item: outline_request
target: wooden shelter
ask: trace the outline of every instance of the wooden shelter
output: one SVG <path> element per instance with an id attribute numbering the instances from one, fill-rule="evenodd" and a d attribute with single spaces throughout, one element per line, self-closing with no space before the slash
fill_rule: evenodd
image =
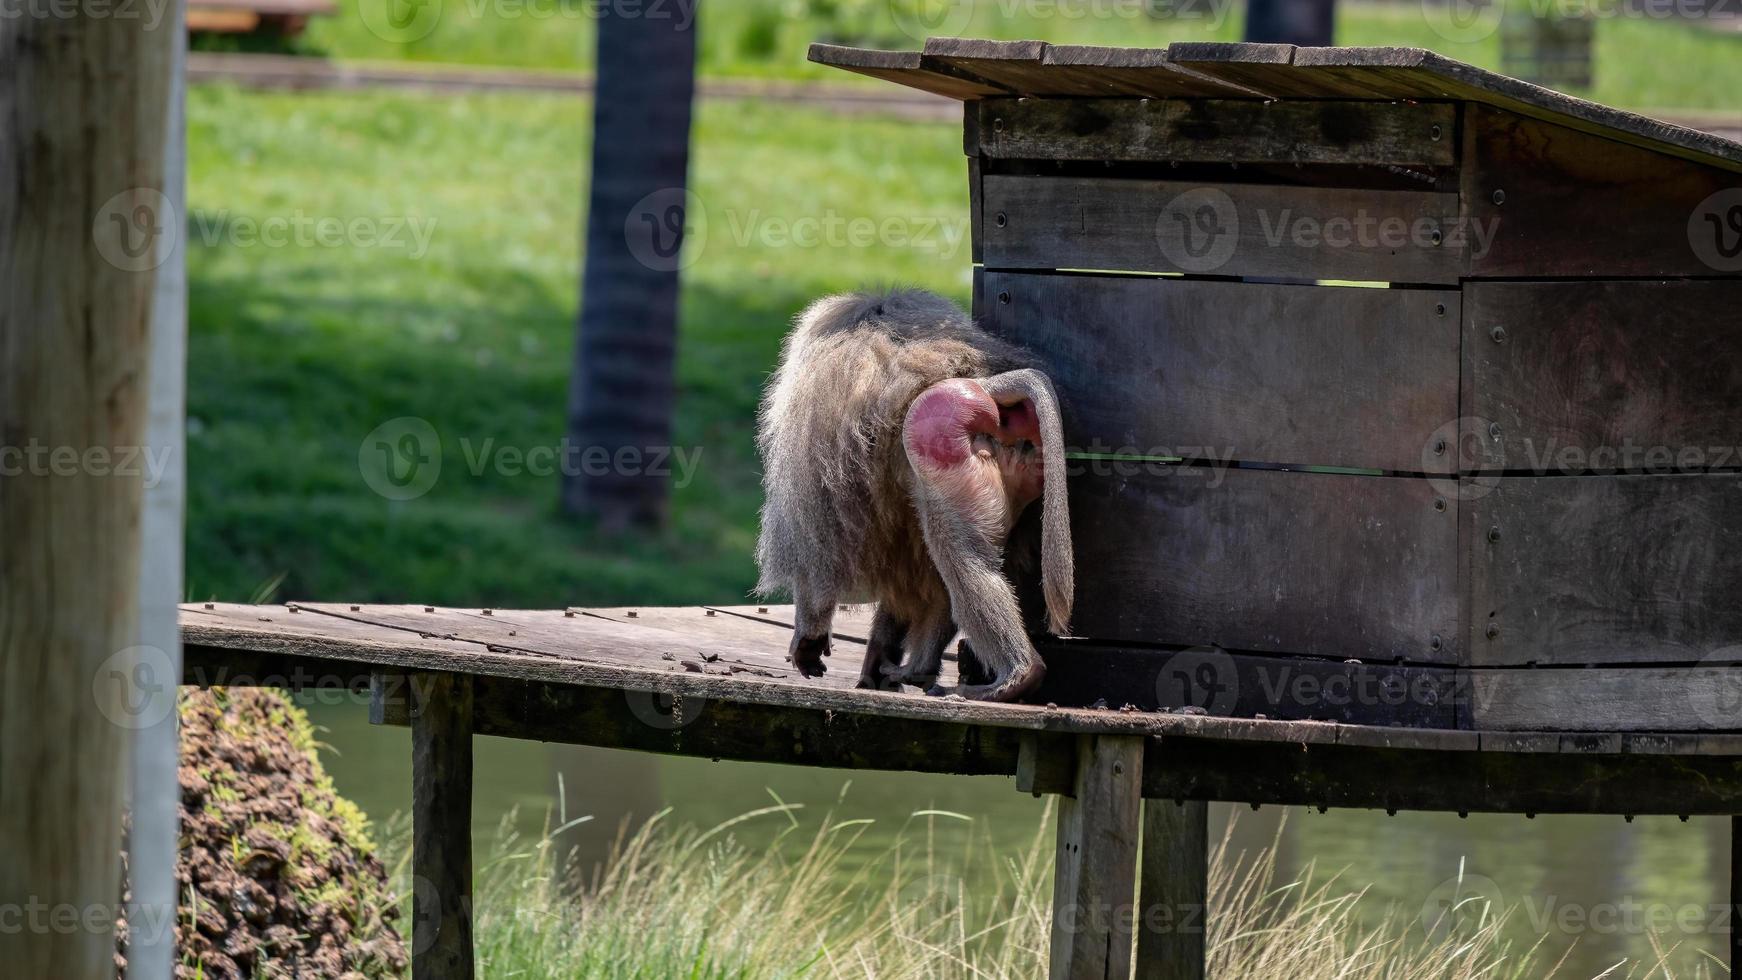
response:
<path id="1" fill-rule="evenodd" d="M 813 60 L 963 100 L 974 234 L 976 318 L 1036 351 L 1058 386 L 1077 469 L 1070 477 L 1081 596 L 1072 639 L 1048 658 L 1094 655 L 1107 669 L 1076 696 L 1232 713 L 1482 730 L 1700 730 L 1742 728 L 1729 667 L 1742 661 L 1742 144 L 1586 102 L 1416 50 L 1196 43 L 1142 51 L 938 38 L 916 53 L 813 46 Z M 1414 693 L 1342 704 L 1297 695 L 1286 679 L 1305 672 Z"/>

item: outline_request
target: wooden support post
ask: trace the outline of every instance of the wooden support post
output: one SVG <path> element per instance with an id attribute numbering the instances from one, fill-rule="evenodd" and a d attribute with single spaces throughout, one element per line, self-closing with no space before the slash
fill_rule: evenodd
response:
<path id="1" fill-rule="evenodd" d="M 473 754 L 471 677 L 461 675 L 426 673 L 411 676 L 413 765 L 413 980 L 470 980 L 473 976 L 471 814 Z"/>
<path id="2" fill-rule="evenodd" d="M 1729 924 L 1729 953 L 1730 975 L 1735 978 L 1742 969 L 1742 925 L 1736 921 L 1737 912 L 1742 906 L 1742 816 L 1731 816 L 1730 821 L 1730 867 L 1728 897 L 1729 906 L 1727 920 Z"/>
<path id="3" fill-rule="evenodd" d="M 1203 980 L 1205 973 L 1208 873 L 1208 803 L 1192 800 L 1181 803 L 1170 800 L 1149 799 L 1144 802 L 1141 871 L 1137 917 L 1137 980 Z"/>
<path id="4" fill-rule="evenodd" d="M 1132 960 L 1131 916 L 1133 909 L 1139 836 L 1144 739 L 1136 736 L 1084 736 L 1079 739 L 1073 796 L 1061 798 L 1059 807 L 1049 976 L 1054 980 L 1124 980 L 1130 976 Z"/>
<path id="5" fill-rule="evenodd" d="M 8 7 L 0 17 L 0 525 L 7 537 L 0 551 L 0 838 L 6 852 L 0 863 L 0 971 L 9 976 L 85 980 L 116 977 L 115 908 L 120 896 L 123 801 L 134 733 L 165 721 L 175 708 L 176 670 L 166 651 L 149 649 L 139 639 L 142 496 L 155 455 L 146 452 L 156 271 L 184 217 L 164 207 L 164 138 L 172 54 L 179 23 L 99 4 L 70 3 L 52 9 Z M 173 909 L 146 906 L 151 920 L 174 923 Z M 141 914 L 131 924 L 137 935 L 149 928 Z M 146 826 L 155 847 L 161 822 Z"/>

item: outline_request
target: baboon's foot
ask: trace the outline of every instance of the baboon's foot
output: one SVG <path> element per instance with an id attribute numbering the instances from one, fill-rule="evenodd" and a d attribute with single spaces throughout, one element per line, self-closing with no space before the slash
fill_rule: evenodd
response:
<path id="1" fill-rule="evenodd" d="M 820 677 L 826 673 L 826 666 L 822 659 L 831 655 L 830 637 L 826 633 L 815 637 L 800 637 L 796 633 L 789 649 L 789 659 L 804 677 Z"/>
<path id="2" fill-rule="evenodd" d="M 948 693 L 954 693 L 969 699 L 1002 702 L 1016 701 L 1034 692 L 1045 677 L 1045 664 L 1037 657 L 1019 665 L 1003 678 L 995 677 L 990 683 L 974 685 L 965 684 Z"/>
<path id="3" fill-rule="evenodd" d="M 968 640 L 964 638 L 958 642 L 957 653 L 957 660 L 960 685 L 966 687 L 990 685 L 994 680 L 993 673 L 974 652 Z"/>
<path id="4" fill-rule="evenodd" d="M 893 685 L 908 685 L 924 689 L 935 686 L 939 669 L 935 666 L 910 661 L 897 665 L 886 665 L 883 669 L 883 676 L 886 682 Z"/>

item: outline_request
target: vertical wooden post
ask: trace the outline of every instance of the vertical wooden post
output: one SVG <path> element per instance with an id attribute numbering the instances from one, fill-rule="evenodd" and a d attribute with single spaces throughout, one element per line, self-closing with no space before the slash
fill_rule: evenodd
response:
<path id="1" fill-rule="evenodd" d="M 1203 801 L 1145 800 L 1137 925 L 1137 980 L 1203 980 L 1205 973 L 1208 873 L 1208 804 Z"/>
<path id="2" fill-rule="evenodd" d="M 1132 960 L 1131 917 L 1133 910 L 1139 837 L 1144 739 L 1139 736 L 1084 736 L 1079 739 L 1073 796 L 1062 798 L 1059 807 L 1049 977 L 1053 980 L 1125 980 L 1130 976 Z"/>
<path id="3" fill-rule="evenodd" d="M 151 329 L 150 388 L 146 446 L 163 468 L 145 486 L 142 521 L 139 643 L 147 650 L 162 652 L 154 667 L 167 667 L 168 676 L 161 681 L 165 698 L 175 700 L 183 667 L 177 604 L 184 598 L 185 408 L 187 289 L 185 250 L 176 247 L 159 268 Z M 179 729 L 177 712 L 169 709 L 158 723 L 138 730 L 133 753 L 127 866 L 132 899 L 126 949 L 126 980 L 171 980 L 174 975 L 180 792 L 178 776 Z M 165 9 L 163 26 L 173 37 L 163 194 L 171 214 L 186 214 L 185 64 L 187 47 L 184 0 L 171 0 Z"/>
<path id="4" fill-rule="evenodd" d="M 1742 976 L 1738 971 L 1742 969 L 1742 923 L 1737 922 L 1738 909 L 1742 907 L 1742 816 L 1731 816 L 1730 821 L 1730 867 L 1728 897 L 1729 906 L 1727 918 L 1728 922 L 1730 976 Z"/>
<path id="5" fill-rule="evenodd" d="M 413 755 L 413 980 L 470 980 L 473 976 L 471 813 L 473 755 L 472 736 L 473 692 L 469 676 L 424 672 L 410 676 Z"/>
<path id="6" fill-rule="evenodd" d="M 172 706 L 177 678 L 137 643 L 141 502 L 155 268 L 179 218 L 161 208 L 167 90 L 175 29 L 140 8 L 76 3 L 47 7 L 9 7 L 0 19 L 0 526 L 7 536 L 0 552 L 0 814 L 0 906 L 16 914 L 0 933 L 0 969 L 9 976 L 86 980 L 116 976 L 114 929 L 120 882 L 121 814 L 132 733 Z"/>

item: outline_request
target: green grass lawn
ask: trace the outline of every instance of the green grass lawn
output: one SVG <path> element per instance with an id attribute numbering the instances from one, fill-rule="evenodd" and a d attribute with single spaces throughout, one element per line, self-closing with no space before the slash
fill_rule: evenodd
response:
<path id="1" fill-rule="evenodd" d="M 957 129 L 733 102 L 700 106 L 692 168 L 707 227 L 684 283 L 676 444 L 702 451 L 693 481 L 674 494 L 672 526 L 661 535 L 602 538 L 557 516 L 557 479 L 468 466 L 484 444 L 529 450 L 561 439 L 579 276 L 578 244 L 591 106 L 556 96 L 264 95 L 198 86 L 190 94 L 189 595 L 241 600 L 282 572 L 280 597 L 539 606 L 586 603 L 730 601 L 753 584 L 752 548 L 760 495 L 752 438 L 753 407 L 792 313 L 820 292 L 900 281 L 967 298 L 968 247 L 863 241 L 842 230 L 808 246 L 805 220 L 892 219 L 921 239 L 934 221 L 965 235 L 966 182 Z M 359 446 L 374 427 L 402 415 L 428 419 L 442 438 L 442 476 L 426 496 L 398 503 L 372 493 L 359 470 Z M 428 247 L 357 244 L 266 246 L 248 232 L 272 219 L 308 227 L 318 218 L 372 221 L 384 236 L 398 220 L 416 219 Z"/>
<path id="2" fill-rule="evenodd" d="M 1035 38 L 1061 43 L 1156 46 L 1182 40 L 1238 40 L 1242 19 L 1240 3 L 1223 0 L 1198 15 L 1148 16 L 1136 0 L 981 0 L 965 22 L 943 21 L 931 28 L 912 12 L 952 10 L 943 0 L 731 0 L 725 3 L 665 0 L 665 8 L 681 16 L 696 11 L 702 74 L 717 76 L 766 76 L 850 81 L 852 76 L 805 62 L 809 42 L 827 40 L 889 48 L 913 48 L 928 32 L 1008 39 Z M 404 9 L 409 0 L 341 0 L 341 15 L 314 20 L 301 47 L 342 59 L 424 61 L 581 71 L 592 68 L 594 0 L 428 0 L 403 31 L 386 21 L 392 4 Z M 1587 96 L 1632 108 L 1742 109 L 1742 33 L 1722 34 L 1677 22 L 1629 17 L 1602 19 L 1598 28 L 1596 86 Z M 1497 36 L 1468 41 L 1436 33 L 1420 3 L 1366 4 L 1345 2 L 1339 8 L 1337 42 L 1344 45 L 1419 45 L 1486 68 L 1500 65 Z"/>

